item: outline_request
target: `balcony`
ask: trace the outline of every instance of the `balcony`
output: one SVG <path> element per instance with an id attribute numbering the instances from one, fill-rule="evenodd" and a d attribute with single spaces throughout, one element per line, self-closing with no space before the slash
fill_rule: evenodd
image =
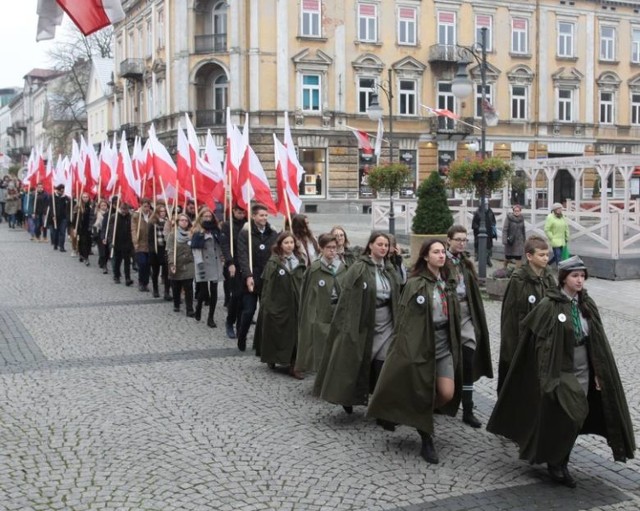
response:
<path id="1" fill-rule="evenodd" d="M 463 140 L 473 133 L 474 118 L 465 118 L 461 119 L 466 124 L 444 117 L 429 117 L 430 128 L 430 132 L 436 140 Z"/>
<path id="2" fill-rule="evenodd" d="M 145 71 L 145 67 L 144 60 L 135 58 L 124 59 L 120 64 L 120 76 L 123 78 L 137 80 L 142 80 L 143 75 Z"/>
<path id="3" fill-rule="evenodd" d="M 205 127 L 224 126 L 226 122 L 226 113 L 224 109 L 219 110 L 196 110 L 195 114 L 196 122 L 196 127 Z"/>
<path id="4" fill-rule="evenodd" d="M 120 134 L 123 130 L 125 132 L 126 140 L 131 140 L 135 138 L 135 137 L 139 135 L 139 127 L 137 124 L 129 123 L 121 125 L 120 130 Z"/>
<path id="5" fill-rule="evenodd" d="M 227 33 L 215 34 L 195 35 L 195 53 L 199 54 L 206 53 L 223 53 L 227 51 Z"/>
<path id="6" fill-rule="evenodd" d="M 20 147 L 10 148 L 7 152 L 10 158 L 17 161 L 18 159 L 19 161 L 22 156 L 29 156 L 31 151 L 29 147 L 23 146 L 24 147 Z"/>
<path id="7" fill-rule="evenodd" d="M 447 63 L 470 62 L 469 58 L 465 55 L 464 50 L 455 45 L 448 45 L 438 44 L 430 46 L 428 56 L 428 63 Z"/>

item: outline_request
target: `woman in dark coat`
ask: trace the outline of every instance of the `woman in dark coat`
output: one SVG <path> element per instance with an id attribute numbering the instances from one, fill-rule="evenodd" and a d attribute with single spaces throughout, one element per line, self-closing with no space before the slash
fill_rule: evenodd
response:
<path id="1" fill-rule="evenodd" d="M 525 223 L 524 218 L 521 213 L 521 206 L 517 204 L 512 207 L 512 212 L 507 214 L 503 224 L 502 237 L 502 243 L 504 247 L 505 260 L 504 261 L 504 266 L 506 269 L 510 261 L 515 262 L 516 267 L 520 267 L 523 255 L 525 251 L 524 247 L 526 236 Z"/>
<path id="2" fill-rule="evenodd" d="M 596 434 L 605 437 L 615 460 L 624 462 L 633 456 L 636 447 L 632 425 L 624 392 L 613 355 L 596 305 L 583 288 L 587 275 L 587 269 L 579 257 L 575 256 L 559 263 L 558 288 L 549 290 L 547 295 L 522 322 L 523 333 L 510 369 L 487 427 L 487 431 L 505 436 L 520 445 L 520 458 L 533 463 L 547 463 L 551 480 L 569 487 L 576 487 L 576 482 L 568 470 L 569 457 L 578 434 Z"/>
<path id="3" fill-rule="evenodd" d="M 393 332 L 400 285 L 393 267 L 386 259 L 389 249 L 389 239 L 386 233 L 376 231 L 371 234 L 364 253 L 348 270 L 344 277 L 342 289 L 328 336 L 323 356 L 314 385 L 314 394 L 329 402 L 342 405 L 347 413 L 352 413 L 354 405 L 366 405 L 375 385 L 386 356 Z"/>
<path id="4" fill-rule="evenodd" d="M 272 255 L 268 261 L 263 272 L 259 314 L 257 322 L 254 342 L 257 355 L 261 357 L 261 361 L 268 364 L 273 370 L 277 364 L 287 366 L 291 376 L 297 379 L 303 379 L 303 375 L 295 369 L 298 335 L 298 314 L 300 298 L 300 288 L 306 267 L 303 255 L 297 250 L 296 241 L 292 233 L 286 231 L 279 234 L 272 249 Z"/>
<path id="5" fill-rule="evenodd" d="M 89 257 L 91 252 L 92 240 L 92 228 L 95 220 L 93 214 L 93 209 L 90 197 L 88 193 L 84 192 L 81 196 L 81 199 L 77 206 L 78 221 L 76 233 L 78 248 L 79 262 L 85 262 L 86 266 L 90 265 Z"/>
<path id="6" fill-rule="evenodd" d="M 174 312 L 180 312 L 181 291 L 185 291 L 186 317 L 194 317 L 193 298 L 194 263 L 192 251 L 190 245 L 190 218 L 185 214 L 179 214 L 177 220 L 178 221 L 177 228 L 172 229 L 167 239 L 167 253 L 169 273 L 169 277 L 171 281 L 174 306 Z"/>
<path id="7" fill-rule="evenodd" d="M 159 291 L 159 277 L 161 277 L 164 289 L 164 301 L 171 301 L 170 285 L 168 275 L 167 248 L 165 233 L 165 227 L 167 223 L 167 210 L 165 204 L 158 203 L 149 220 L 149 227 L 148 231 L 149 237 L 148 243 L 149 251 L 149 258 L 153 291 L 153 295 L 156 299 L 160 296 Z"/>

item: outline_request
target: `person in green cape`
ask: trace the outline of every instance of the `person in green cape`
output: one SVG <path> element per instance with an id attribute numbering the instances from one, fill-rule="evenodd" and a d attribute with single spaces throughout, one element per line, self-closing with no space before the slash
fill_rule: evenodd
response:
<path id="1" fill-rule="evenodd" d="M 386 259 L 390 246 L 388 234 L 375 230 L 370 237 L 363 255 L 348 269 L 342 281 L 341 290 L 320 366 L 314 384 L 313 394 L 327 401 L 341 405 L 348 414 L 353 413 L 353 405 L 366 405 L 370 394 L 373 390 L 386 356 L 393 332 L 399 285 L 394 269 Z"/>
<path id="2" fill-rule="evenodd" d="M 450 277 L 446 264 L 446 249 L 443 240 L 431 239 L 423 243 L 416 262 L 399 301 L 396 332 L 369 406 L 368 414 L 386 423 L 408 425 L 416 428 L 422 439 L 420 454 L 428 463 L 439 463 L 439 457 L 432 438 L 434 429 L 433 418 L 434 409 L 452 416 L 456 414 L 460 403 L 462 379 L 459 306 L 456 295 L 456 281 Z"/>
<path id="3" fill-rule="evenodd" d="M 295 370 L 295 364 L 298 336 L 298 325 L 300 294 L 300 287 L 305 270 L 304 257 L 296 250 L 296 240 L 291 232 L 286 231 L 279 234 L 272 249 L 272 255 L 266 263 L 262 276 L 262 286 L 260 298 L 260 307 L 254 339 L 255 354 L 261 357 L 261 361 L 268 364 L 270 368 L 275 369 L 276 364 L 288 367 L 289 374 L 296 379 L 303 379 L 303 375 Z"/>
<path id="4" fill-rule="evenodd" d="M 460 303 L 460 312 L 463 378 L 462 398 L 463 414 L 462 419 L 465 423 L 474 428 L 481 428 L 481 423 L 474 414 L 473 410 L 474 406 L 473 399 L 474 382 L 483 376 L 491 379 L 493 375 L 490 348 L 490 340 L 485 312 L 477 276 L 473 263 L 465 251 L 467 240 L 467 229 L 461 225 L 454 225 L 449 228 L 447 235 L 448 248 L 447 253 L 447 266 L 450 274 L 457 281 L 457 296 Z"/>
<path id="5" fill-rule="evenodd" d="M 520 323 L 526 316 L 543 298 L 547 290 L 556 287 L 555 279 L 547 264 L 549 259 L 549 246 L 546 240 L 540 236 L 534 235 L 525 240 L 524 247 L 526 259 L 526 264 L 518 268 L 512 273 L 503 298 L 501 313 L 501 336 L 497 391 L 499 393 L 506 377 L 521 334 Z"/>
<path id="6" fill-rule="evenodd" d="M 350 246 L 346 232 L 344 228 L 340 226 L 334 226 L 329 233 L 335 236 L 337 243 L 337 256 L 348 269 L 356 260 L 356 256 Z"/>
<path id="7" fill-rule="evenodd" d="M 340 281 L 347 268 L 337 256 L 337 242 L 335 236 L 328 234 L 321 234 L 318 239 L 318 243 L 320 250 L 320 258 L 312 263 L 305 273 L 302 285 L 298 340 L 298 353 L 296 359 L 296 370 L 301 372 L 308 371 L 317 371 L 322 357 L 333 316 L 340 292 Z"/>
<path id="8" fill-rule="evenodd" d="M 568 470 L 569 457 L 578 434 L 596 434 L 605 437 L 615 460 L 623 462 L 633 457 L 636 446 L 627 403 L 614 358 L 596 305 L 583 287 L 588 275 L 587 268 L 577 255 L 559 263 L 558 287 L 549 289 L 545 297 L 522 322 L 522 335 L 509 371 L 486 429 L 515 441 L 520 446 L 520 458 L 532 463 L 547 463 L 549 475 L 554 482 L 573 488 L 577 483 Z"/>

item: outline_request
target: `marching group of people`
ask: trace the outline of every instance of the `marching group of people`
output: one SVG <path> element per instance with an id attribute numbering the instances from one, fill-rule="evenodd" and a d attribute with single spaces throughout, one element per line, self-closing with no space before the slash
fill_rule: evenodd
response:
<path id="1" fill-rule="evenodd" d="M 99 200 L 94 205 L 86 193 L 73 205 L 60 188 L 50 198 L 40 185 L 31 195 L 27 210 L 32 240 L 46 240 L 48 227 L 53 248 L 63 253 L 68 233 L 80 261 L 88 266 L 95 245 L 100 267 L 120 284 L 123 265 L 125 285 L 132 285 L 132 266 L 137 269 L 138 289 L 160 298 L 160 290 L 178 313 L 184 301 L 187 316 L 200 320 L 207 306 L 207 326 L 215 328 L 214 314 L 218 299 L 218 282 L 224 282 L 226 336 L 236 340 L 239 351 L 246 351 L 249 330 L 259 307 L 252 344 L 257 356 L 272 370 L 285 372 L 297 379 L 316 373 L 312 394 L 353 414 L 354 406 L 368 406 L 366 413 L 388 432 L 403 424 L 416 429 L 421 439 L 420 455 L 431 464 L 440 459 L 434 442 L 434 414 L 455 416 L 462 404 L 462 421 L 474 429 L 483 426 L 474 411 L 474 383 L 481 377 L 493 378 L 489 331 L 475 265 L 467 253 L 468 233 L 464 226 L 454 224 L 443 239 L 432 238 L 423 244 L 410 271 L 405 266 L 392 235 L 375 231 L 361 250 L 351 248 L 346 231 L 338 226 L 315 238 L 306 215 L 294 214 L 280 233 L 269 222 L 267 207 L 255 203 L 248 214 L 236 205 L 222 223 L 211 210 L 188 202 L 183 210 L 170 211 L 165 203 L 144 200 L 134 213 L 124 202 Z M 520 446 L 520 457 L 533 463 L 547 463 L 551 479 L 572 488 L 577 484 L 567 468 L 570 454 L 578 434 L 595 433 L 605 437 L 617 462 L 634 457 L 635 441 L 625 395 L 597 307 L 584 288 L 589 271 L 577 255 L 557 263 L 557 276 L 549 269 L 550 243 L 540 235 L 526 237 L 518 206 L 505 222 L 504 243 L 517 247 L 507 257 L 518 264 L 509 281 L 502 307 L 497 402 L 486 429 L 514 440 Z"/>

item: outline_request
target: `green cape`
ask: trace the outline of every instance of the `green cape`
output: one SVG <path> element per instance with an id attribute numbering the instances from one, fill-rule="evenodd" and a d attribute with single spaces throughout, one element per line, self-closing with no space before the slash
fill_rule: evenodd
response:
<path id="1" fill-rule="evenodd" d="M 616 461 L 623 461 L 634 456 L 635 440 L 626 400 L 615 362 L 596 305 L 583 290 L 583 300 L 588 313 L 589 335 L 587 343 L 590 366 L 589 396 L 585 395 L 573 372 L 574 333 L 572 325 L 569 299 L 559 289 L 550 289 L 545 297 L 521 323 L 523 332 L 509 371 L 487 427 L 487 431 L 506 436 L 520 445 L 520 458 L 536 463 L 561 464 L 570 453 L 578 434 L 597 434 L 605 437 Z M 602 391 L 595 390 L 594 374 L 598 375 Z"/>
<path id="2" fill-rule="evenodd" d="M 461 263 L 459 267 L 463 274 L 471 317 L 475 332 L 476 340 L 476 346 L 474 358 L 474 381 L 476 381 L 481 377 L 493 378 L 493 373 L 490 348 L 490 340 L 484 307 L 478 281 L 475 274 L 466 264 L 472 264 L 467 253 L 460 253 Z M 454 274 L 456 266 L 447 257 L 447 263 L 450 274 Z"/>
<path id="3" fill-rule="evenodd" d="M 301 291 L 300 312 L 298 336 L 298 350 L 296 358 L 296 371 L 317 371 L 321 361 L 336 305 L 331 305 L 331 296 L 334 285 L 339 296 L 340 292 L 340 283 L 347 270 L 345 264 L 341 264 L 335 276 L 321 261 L 317 260 L 311 264 L 305 273 Z"/>
<path id="4" fill-rule="evenodd" d="M 422 432 L 433 433 L 433 412 L 435 393 L 436 367 L 435 352 L 435 339 L 432 316 L 433 296 L 436 279 L 430 272 L 424 272 L 419 275 L 408 279 L 399 302 L 395 334 L 368 409 L 368 415 L 396 423 L 415 427 Z M 462 378 L 459 307 L 455 293 L 456 281 L 450 278 L 447 288 L 447 302 L 450 313 L 449 332 L 455 375 L 455 391 L 454 398 L 439 410 L 454 417 L 458 409 L 461 396 Z"/>
<path id="5" fill-rule="evenodd" d="M 262 288 L 260 298 L 260 307 L 254 339 L 254 346 L 257 356 L 261 356 L 261 362 L 285 365 L 290 365 L 295 355 L 298 336 L 298 316 L 300 289 L 305 267 L 302 261 L 292 272 L 288 271 L 285 266 L 277 255 L 272 255 L 266 264 L 262 276 Z"/>
<path id="6" fill-rule="evenodd" d="M 544 297 L 547 290 L 556 287 L 555 279 L 550 269 L 546 266 L 541 275 L 537 276 L 529 265 L 526 264 L 514 271 L 508 283 L 503 299 L 501 313 L 501 338 L 498 374 L 498 393 L 502 387 L 518 344 L 521 332 L 520 323 Z"/>
<path id="7" fill-rule="evenodd" d="M 359 258 L 345 273 L 341 292 L 330 329 L 322 359 L 314 385 L 314 394 L 329 402 L 346 406 L 359 405 L 366 405 L 368 401 L 371 358 L 375 320 L 376 296 L 376 267 L 367 254 Z M 393 317 L 395 318 L 399 287 L 396 275 L 390 263 L 386 263 L 384 271 L 391 285 L 391 305 Z"/>

